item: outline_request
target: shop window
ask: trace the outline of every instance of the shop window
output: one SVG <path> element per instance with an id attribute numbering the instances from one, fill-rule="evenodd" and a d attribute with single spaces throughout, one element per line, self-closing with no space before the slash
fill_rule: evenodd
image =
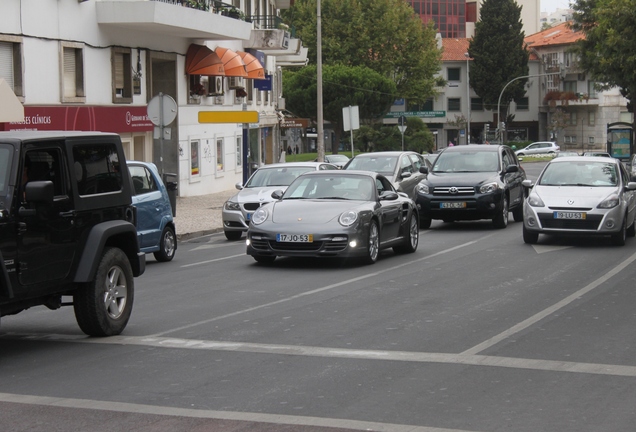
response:
<path id="1" fill-rule="evenodd" d="M 16 96 L 20 97 L 24 96 L 23 87 L 22 47 L 22 39 L 19 37 L 0 35 L 0 78 L 3 78 L 12 89 Z"/>
<path id="2" fill-rule="evenodd" d="M 200 150 L 199 148 L 200 144 L 200 140 L 191 140 L 190 143 L 190 175 L 191 179 L 200 177 Z"/>
<path id="3" fill-rule="evenodd" d="M 460 73 L 461 69 L 459 68 L 448 68 L 447 71 L 447 76 L 448 81 L 460 81 Z"/>
<path id="4" fill-rule="evenodd" d="M 132 78 L 131 57 L 131 53 L 129 49 L 117 48 L 113 48 L 111 52 L 111 58 L 113 85 L 113 103 L 132 103 Z"/>
<path id="5" fill-rule="evenodd" d="M 242 136 L 237 136 L 236 139 L 236 165 L 237 169 L 241 168 L 242 164 Z"/>
<path id="6" fill-rule="evenodd" d="M 450 112 L 451 111 L 461 111 L 461 99 L 459 98 L 448 98 L 447 101 L 448 108 L 446 109 Z"/>
<path id="7" fill-rule="evenodd" d="M 61 53 L 62 58 L 60 62 L 62 66 L 62 102 L 85 102 L 83 52 L 84 44 L 63 42 Z"/>
<path id="8" fill-rule="evenodd" d="M 220 138 L 216 140 L 216 153 L 217 173 L 225 171 L 224 170 L 225 165 L 224 162 L 224 142 L 222 138 Z"/>

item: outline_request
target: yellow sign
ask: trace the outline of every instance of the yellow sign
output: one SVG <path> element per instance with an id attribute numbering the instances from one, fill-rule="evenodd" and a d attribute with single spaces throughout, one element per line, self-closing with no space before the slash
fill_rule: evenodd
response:
<path id="1" fill-rule="evenodd" d="M 258 123 L 259 121 L 258 111 L 199 111 L 198 118 L 199 123 Z"/>

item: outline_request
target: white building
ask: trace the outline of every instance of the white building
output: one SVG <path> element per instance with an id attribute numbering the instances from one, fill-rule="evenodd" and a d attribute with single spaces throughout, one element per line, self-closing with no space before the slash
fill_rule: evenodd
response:
<path id="1" fill-rule="evenodd" d="M 284 29 L 278 29 L 277 10 L 289 7 L 289 0 L 228 0 L 234 3 L 224 3 L 211 0 L 59 0 L 52 2 L 37 0 L 1 0 L 0 8 L 0 77 L 5 79 L 25 107 L 25 122 L 0 124 L 0 130 L 26 129 L 97 130 L 120 133 L 128 158 L 154 162 L 163 172 L 177 174 L 180 196 L 200 195 L 229 189 L 247 175 L 252 165 L 276 161 L 280 150 L 278 111 L 285 102 L 281 97 L 281 65 L 305 65 L 307 50 Z M 172 97 L 176 103 L 175 120 L 168 124 L 163 135 L 158 133 L 147 114 L 147 103 L 160 93 Z"/>

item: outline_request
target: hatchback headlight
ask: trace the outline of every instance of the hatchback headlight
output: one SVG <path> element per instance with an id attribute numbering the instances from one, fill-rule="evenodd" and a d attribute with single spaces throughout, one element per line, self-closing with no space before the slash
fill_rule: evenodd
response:
<path id="1" fill-rule="evenodd" d="M 494 183 L 490 183 L 482 185 L 479 190 L 481 194 L 492 193 L 499 189 L 499 184 L 496 182 L 492 182 Z"/>
<path id="2" fill-rule="evenodd" d="M 418 193 L 425 194 L 429 194 L 429 185 L 424 182 L 421 182 L 416 185 L 416 190 Z"/>
<path id="3" fill-rule="evenodd" d="M 544 203 L 539 196 L 535 193 L 531 193 L 528 198 L 527 201 L 530 206 L 535 207 L 545 207 Z"/>
<path id="4" fill-rule="evenodd" d="M 251 220 L 254 225 L 259 225 L 266 221 L 268 217 L 269 212 L 264 208 L 260 207 L 252 216 Z"/>
<path id="5" fill-rule="evenodd" d="M 611 194 L 596 207 L 604 209 L 610 209 L 615 207 L 619 205 L 620 201 L 619 195 L 615 194 Z"/>
<path id="6" fill-rule="evenodd" d="M 358 218 L 358 213 L 354 211 L 347 211 L 343 213 L 342 213 L 339 218 L 339 223 L 344 226 L 346 227 L 350 226 L 356 222 Z"/>
<path id="7" fill-rule="evenodd" d="M 226 210 L 239 211 L 240 211 L 240 206 L 238 202 L 230 201 L 229 200 L 225 202 L 224 206 Z"/>

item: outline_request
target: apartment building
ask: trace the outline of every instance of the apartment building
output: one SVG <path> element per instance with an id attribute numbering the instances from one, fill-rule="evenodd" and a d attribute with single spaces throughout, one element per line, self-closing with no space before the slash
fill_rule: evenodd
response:
<path id="1" fill-rule="evenodd" d="M 0 78 L 4 78 L 24 106 L 24 122 L 0 123 L 0 130 L 95 130 L 119 133 L 124 141 L 127 158 L 154 162 L 163 173 L 175 174 L 178 179 L 180 196 L 201 195 L 229 189 L 245 178 L 255 166 L 276 161 L 280 151 L 279 111 L 284 108 L 280 67 L 306 64 L 306 50 L 280 22 L 277 11 L 290 7 L 290 0 L 231 0 L 227 3 L 210 0 L 59 0 L 50 3 L 37 0 L 2 0 L 0 8 Z M 157 98 L 175 103 L 164 118 L 172 119 L 160 129 L 148 114 L 148 103 Z"/>

